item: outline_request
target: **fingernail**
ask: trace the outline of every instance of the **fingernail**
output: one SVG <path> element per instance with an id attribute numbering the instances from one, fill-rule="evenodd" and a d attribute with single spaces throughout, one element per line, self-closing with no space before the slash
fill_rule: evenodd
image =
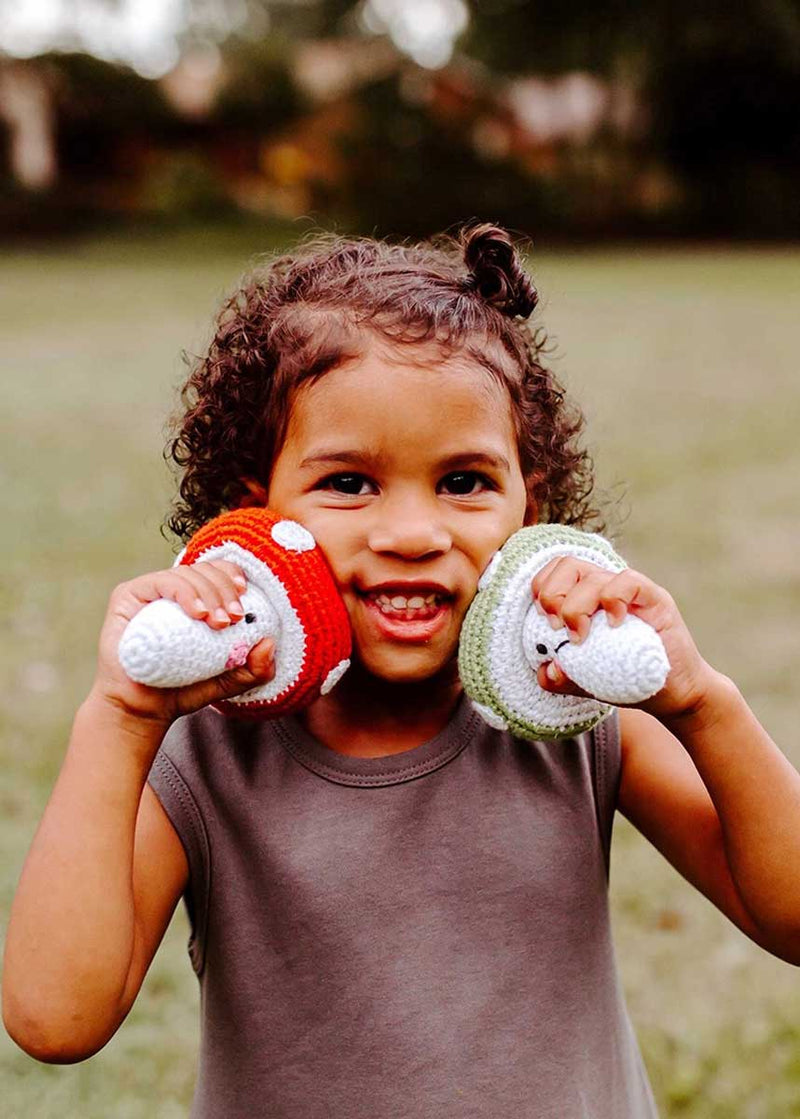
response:
<path id="1" fill-rule="evenodd" d="M 581 641 L 581 636 L 579 632 L 571 629 L 568 633 L 569 641 L 574 644 L 579 644 Z"/>
<path id="2" fill-rule="evenodd" d="M 224 609 L 220 607 L 215 609 L 213 613 L 213 619 L 218 622 L 225 623 L 229 622 L 230 620 L 228 613 Z"/>
<path id="3" fill-rule="evenodd" d="M 208 614 L 208 610 L 204 603 L 198 597 L 194 602 L 194 609 L 203 614 Z"/>
<path id="4" fill-rule="evenodd" d="M 245 589 L 247 585 L 247 581 L 245 577 L 237 574 L 233 577 L 233 581 L 239 588 Z"/>
<path id="5" fill-rule="evenodd" d="M 229 615 L 237 615 L 240 617 L 244 616 L 244 611 L 241 605 L 238 601 L 231 601 L 227 606 L 227 611 Z"/>
<path id="6" fill-rule="evenodd" d="M 555 630 L 562 628 L 562 622 L 556 616 L 550 615 L 549 620 L 551 627 Z"/>
<path id="7" fill-rule="evenodd" d="M 546 665 L 546 676 L 551 682 L 556 683 L 559 681 L 560 677 L 559 671 L 555 663 L 551 661 Z"/>

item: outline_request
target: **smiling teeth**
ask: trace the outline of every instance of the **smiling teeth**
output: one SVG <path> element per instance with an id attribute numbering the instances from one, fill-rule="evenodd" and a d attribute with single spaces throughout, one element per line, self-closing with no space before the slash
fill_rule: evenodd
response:
<path id="1" fill-rule="evenodd" d="M 442 599 L 438 594 L 432 593 L 426 596 L 418 595 L 407 597 L 400 595 L 389 596 L 383 593 L 372 598 L 383 614 L 395 614 L 411 612 L 421 612 L 428 613 L 437 611 Z"/>
<path id="2" fill-rule="evenodd" d="M 389 596 L 384 593 L 375 597 L 375 601 L 380 605 L 390 605 L 398 609 L 415 608 L 419 608 L 425 605 L 433 605 L 437 603 L 439 599 L 438 595 L 433 593 L 425 597 L 418 595 L 409 598 L 399 595 Z"/>

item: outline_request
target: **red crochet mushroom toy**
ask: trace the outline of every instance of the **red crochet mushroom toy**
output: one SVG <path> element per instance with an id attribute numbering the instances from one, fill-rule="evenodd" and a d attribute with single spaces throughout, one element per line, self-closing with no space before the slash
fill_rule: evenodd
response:
<path id="1" fill-rule="evenodd" d="M 240 597 L 245 613 L 244 619 L 221 630 L 212 630 L 205 622 L 190 618 L 174 601 L 159 600 L 144 607 L 127 625 L 119 645 L 119 659 L 128 676 L 136 682 L 158 687 L 176 687 L 206 679 L 244 663 L 251 648 L 265 636 L 275 640 L 275 676 L 271 681 L 215 706 L 227 714 L 250 718 L 274 717 L 295 711 L 330 691 L 350 665 L 351 631 L 346 610 L 326 561 L 310 532 L 298 523 L 258 507 L 225 512 L 201 528 L 189 542 L 178 562 L 189 565 L 201 560 L 228 560 L 242 568 L 249 584 Z"/>

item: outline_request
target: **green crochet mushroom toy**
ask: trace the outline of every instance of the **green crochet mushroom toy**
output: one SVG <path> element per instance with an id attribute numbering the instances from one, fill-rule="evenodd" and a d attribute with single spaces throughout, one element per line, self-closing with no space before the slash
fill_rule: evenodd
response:
<path id="1" fill-rule="evenodd" d="M 592 618 L 589 633 L 580 645 L 569 643 L 567 629 L 554 630 L 533 604 L 531 586 L 534 575 L 555 557 L 571 555 L 616 573 L 628 566 L 604 537 L 560 525 L 543 524 L 524 528 L 514 533 L 493 558 L 478 583 L 478 592 L 466 615 L 460 635 L 459 670 L 464 688 L 475 708 L 490 725 L 530 740 L 568 738 L 588 730 L 610 713 L 612 705 L 638 703 L 661 690 L 671 669 L 661 638 L 651 626 L 629 612 L 622 625 L 610 627 L 605 612 L 599 609 Z M 547 692 L 538 684 L 537 673 L 540 664 L 555 659 L 574 683 L 589 694 L 589 698 Z"/>

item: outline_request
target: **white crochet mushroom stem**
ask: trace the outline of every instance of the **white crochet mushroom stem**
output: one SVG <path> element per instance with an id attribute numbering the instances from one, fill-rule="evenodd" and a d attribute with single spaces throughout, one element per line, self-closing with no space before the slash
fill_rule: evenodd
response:
<path id="1" fill-rule="evenodd" d="M 634 615 L 628 614 L 623 623 L 616 627 L 610 626 L 605 611 L 599 611 L 592 617 L 589 633 L 579 645 L 569 641 L 566 629 L 554 631 L 532 606 L 525 618 L 522 641 L 526 658 L 534 673 L 545 660 L 556 659 L 566 674 L 573 682 L 600 702 L 617 705 L 638 703 L 657 693 L 664 686 L 670 667 L 661 638 L 652 627 Z M 544 646 L 549 652 L 543 655 L 541 651 Z"/>
<path id="2" fill-rule="evenodd" d="M 271 619 L 263 636 L 275 636 L 275 675 L 271 680 L 231 699 L 230 703 L 269 702 L 286 693 L 299 678 L 306 658 L 306 632 L 283 584 L 274 572 L 249 551 L 231 540 L 204 550 L 200 558 L 207 561 L 226 560 L 237 564 L 247 577 L 248 587 L 239 600 L 247 611 L 250 595 L 260 595 L 258 602 L 266 605 L 250 611 L 258 618 L 259 610 Z M 119 649 L 119 657 L 125 672 L 135 680 L 127 666 L 135 660 L 128 648 L 130 627 L 135 635 L 144 622 L 133 625 L 152 607 L 159 606 L 160 649 L 167 662 L 173 662 L 169 670 L 159 677 L 174 682 L 185 667 L 186 650 L 194 647 L 198 650 L 196 659 L 202 663 L 201 675 L 195 675 L 193 666 L 191 680 L 180 677 L 181 683 L 154 683 L 154 675 L 137 681 L 153 686 L 168 687 L 210 678 L 224 670 L 232 653 L 241 658 L 242 649 L 227 647 L 222 668 L 218 668 L 219 660 L 216 649 L 211 656 L 208 651 L 217 634 L 233 646 L 254 636 L 251 647 L 261 638 L 250 632 L 255 624 L 243 621 L 219 631 L 213 631 L 205 623 L 190 619 L 175 603 L 161 601 L 147 606 L 134 617 L 123 634 Z M 191 624 L 191 637 L 184 640 L 178 636 L 184 632 L 187 624 Z M 164 616 L 162 606 L 171 607 Z M 175 650 L 181 650 L 177 663 Z M 133 666 L 133 671 L 143 671 L 140 667 Z"/>
<path id="3" fill-rule="evenodd" d="M 119 660 L 127 675 L 136 682 L 160 688 L 184 686 L 214 677 L 227 670 L 244 664 L 251 648 L 264 637 L 272 637 L 279 645 L 281 626 L 279 615 L 263 592 L 251 586 L 239 597 L 246 615 L 241 621 L 219 630 L 211 629 L 205 621 L 191 618 L 172 600 L 158 600 L 147 605 L 128 624 L 119 645 Z"/>

